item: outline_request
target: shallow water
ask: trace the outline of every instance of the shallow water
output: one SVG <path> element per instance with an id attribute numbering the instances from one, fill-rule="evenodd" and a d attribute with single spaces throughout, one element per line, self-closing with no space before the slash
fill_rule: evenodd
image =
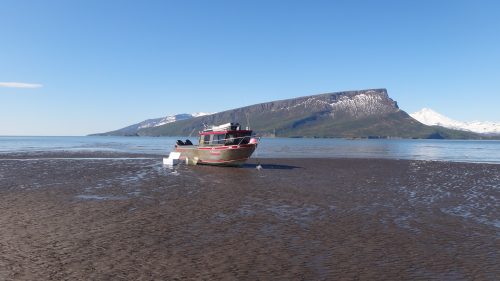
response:
<path id="1" fill-rule="evenodd" d="M 34 161 L 5 161 L 0 158 L 0 221 L 4 227 L 0 236 L 0 250 L 5 258 L 0 260 L 0 272 L 12 280 L 85 279 L 104 280 L 111 276 L 122 276 L 126 279 L 235 279 L 268 280 L 279 276 L 284 280 L 333 280 L 340 276 L 349 279 L 382 280 L 496 280 L 498 269 L 497 241 L 499 236 L 500 165 L 421 161 L 405 161 L 350 159 L 260 159 L 263 169 L 257 171 L 255 159 L 241 168 L 223 168 L 207 166 L 163 166 L 160 157 L 124 159 L 120 160 L 83 158 L 81 153 L 66 153 L 67 159 L 60 159 L 65 153 L 60 152 Z M 128 155 L 116 154 L 121 159 Z"/>
<path id="2" fill-rule="evenodd" d="M 263 138 L 252 158 L 373 158 L 446 161 L 478 163 L 500 163 L 500 141 L 454 140 L 360 140 L 326 139 L 269 138 Z M 0 137 L 0 154 L 30 152 L 59 152 L 63 151 L 78 152 L 100 152 L 104 153 L 115 152 L 166 155 L 172 150 L 177 139 L 186 139 L 181 137 L 49 137 Z M 197 142 L 195 138 L 190 138 L 193 143 Z"/>

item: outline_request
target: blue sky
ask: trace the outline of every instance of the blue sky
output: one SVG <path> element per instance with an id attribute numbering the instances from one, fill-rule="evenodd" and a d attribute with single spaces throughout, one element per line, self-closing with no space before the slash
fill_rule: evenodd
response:
<path id="1" fill-rule="evenodd" d="M 272 1 L 165 1 L 104 1 L 0 0 L 0 135 L 81 135 L 112 130 L 150 118 L 185 112 L 215 112 L 262 102 L 328 92 L 373 88 L 386 88 L 402 109 L 411 113 L 426 106 L 458 120 L 500 121 L 500 1 L 424 1 Z M 13 82 L 28 84 L 5 84 Z"/>

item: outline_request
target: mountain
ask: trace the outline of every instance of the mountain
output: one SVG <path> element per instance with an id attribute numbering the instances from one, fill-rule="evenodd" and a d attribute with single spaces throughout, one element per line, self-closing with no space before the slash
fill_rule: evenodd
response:
<path id="1" fill-rule="evenodd" d="M 138 129 L 137 134 L 143 136 L 185 136 L 202 129 L 204 124 L 210 125 L 231 122 L 239 122 L 243 127 L 249 126 L 258 134 L 264 136 L 293 137 L 327 137 L 350 138 L 458 138 L 465 139 L 482 137 L 470 132 L 458 131 L 436 126 L 432 127 L 423 124 L 414 119 L 398 107 L 396 102 L 389 97 L 386 89 L 368 89 L 370 90 L 351 91 L 323 94 L 257 104 L 204 116 L 182 120 L 158 126 Z"/>
<path id="2" fill-rule="evenodd" d="M 137 136 L 139 130 L 147 128 L 152 128 L 160 126 L 181 120 L 185 120 L 193 118 L 208 115 L 212 113 L 197 112 L 199 113 L 170 115 L 165 117 L 146 120 L 139 123 L 128 126 L 117 130 L 104 133 L 96 134 L 92 134 L 95 136 L 105 136 L 103 135 L 112 136 Z"/>
<path id="3" fill-rule="evenodd" d="M 468 131 L 482 134 L 491 135 L 500 135 L 500 123 L 490 122 L 483 122 L 479 121 L 467 122 L 458 121 L 451 119 L 436 112 L 431 109 L 424 108 L 419 111 L 409 115 L 413 117 L 413 118 L 424 124 L 432 126 L 436 125 L 452 129 L 459 130 Z"/>

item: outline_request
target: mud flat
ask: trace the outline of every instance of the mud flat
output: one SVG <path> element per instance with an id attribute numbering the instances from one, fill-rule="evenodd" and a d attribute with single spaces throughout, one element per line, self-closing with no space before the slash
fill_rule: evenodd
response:
<path id="1" fill-rule="evenodd" d="M 372 159 L 260 159 L 263 169 L 257 170 L 255 160 L 241 168 L 220 168 L 204 166 L 178 166 L 174 169 L 163 167 L 159 156 L 118 154 L 60 152 L 60 153 L 0 154 L 0 280 L 173 280 L 177 279 L 274 280 L 415 280 L 496 280 L 500 274 L 499 243 L 500 231 L 500 165 Z"/>

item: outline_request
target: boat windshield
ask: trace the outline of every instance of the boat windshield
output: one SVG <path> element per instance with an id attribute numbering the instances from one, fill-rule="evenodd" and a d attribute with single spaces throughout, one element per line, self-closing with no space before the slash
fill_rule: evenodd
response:
<path id="1" fill-rule="evenodd" d="M 231 132 L 219 134 L 208 134 L 200 136 L 200 145 L 206 145 L 204 146 L 211 145 L 218 146 L 227 145 L 233 145 L 248 144 L 251 138 L 251 130 L 246 132 Z"/>
<path id="2" fill-rule="evenodd" d="M 229 133 L 225 135 L 225 145 L 231 145 L 248 144 L 250 140 L 251 136 L 251 132 L 235 132 L 233 133 Z"/>

